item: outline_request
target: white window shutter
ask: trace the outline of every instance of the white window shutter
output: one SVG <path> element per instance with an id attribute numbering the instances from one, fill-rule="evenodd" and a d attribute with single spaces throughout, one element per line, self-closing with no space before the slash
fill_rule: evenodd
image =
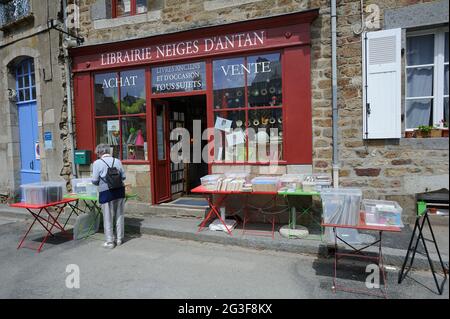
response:
<path id="1" fill-rule="evenodd" d="M 364 85 L 363 92 L 363 139 L 397 139 L 401 137 L 401 29 L 386 30 L 366 33 L 363 42 L 363 81 Z"/>

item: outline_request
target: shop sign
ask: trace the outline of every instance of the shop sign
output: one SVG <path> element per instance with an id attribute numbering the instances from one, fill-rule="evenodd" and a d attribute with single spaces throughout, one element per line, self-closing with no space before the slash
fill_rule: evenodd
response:
<path id="1" fill-rule="evenodd" d="M 161 93 L 182 92 L 188 92 L 198 90 L 206 90 L 206 69 L 205 62 L 198 62 L 196 63 L 192 63 L 158 67 L 152 68 L 152 92 L 155 94 Z"/>
<path id="2" fill-rule="evenodd" d="M 193 30 L 136 39 L 115 43 L 110 43 L 100 46 L 88 46 L 71 49 L 70 53 L 73 58 L 73 72 L 78 72 L 136 65 L 145 65 L 155 63 L 162 63 L 192 59 L 201 59 L 213 56 L 266 49 L 277 49 L 291 46 L 306 45 L 310 44 L 310 24 L 318 14 L 318 10 L 301 13 L 291 14 L 274 18 L 242 22 Z"/>
<path id="3" fill-rule="evenodd" d="M 124 76 L 119 78 L 115 77 L 112 77 L 108 79 L 104 79 L 102 84 L 102 88 L 104 89 L 113 88 L 117 88 L 118 86 L 123 87 L 136 86 L 136 79 L 139 77 L 136 75 L 132 76 Z"/>
<path id="4" fill-rule="evenodd" d="M 101 66 L 113 66 L 117 64 L 125 64 L 144 61 L 160 60 L 170 58 L 179 58 L 184 56 L 201 55 L 208 53 L 218 53 L 232 49 L 241 49 L 253 47 L 264 46 L 266 38 L 266 33 L 263 29 L 259 31 L 254 31 L 227 35 L 210 37 L 206 38 L 159 45 L 136 49 L 118 51 L 101 54 Z"/>
<path id="5" fill-rule="evenodd" d="M 52 132 L 44 132 L 44 148 L 45 150 L 49 150 L 53 149 L 53 143 L 52 136 Z"/>

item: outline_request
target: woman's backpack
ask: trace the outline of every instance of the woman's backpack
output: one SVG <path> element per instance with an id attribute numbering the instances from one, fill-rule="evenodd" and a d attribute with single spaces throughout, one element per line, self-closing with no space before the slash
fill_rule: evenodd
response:
<path id="1" fill-rule="evenodd" d="M 119 169 L 115 167 L 114 166 L 115 157 L 113 160 L 112 166 L 110 166 L 102 159 L 101 159 L 107 166 L 108 167 L 106 175 L 104 178 L 101 178 L 108 186 L 109 189 L 115 189 L 119 188 L 124 187 L 123 181 L 122 179 L 122 175 Z"/>

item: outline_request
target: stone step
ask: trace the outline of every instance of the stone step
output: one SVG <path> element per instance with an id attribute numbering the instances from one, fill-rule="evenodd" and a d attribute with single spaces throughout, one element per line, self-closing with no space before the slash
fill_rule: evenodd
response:
<path id="1" fill-rule="evenodd" d="M 172 205 L 168 204 L 154 205 L 149 204 L 135 201 L 128 201 L 126 205 L 125 213 L 131 213 L 134 215 L 151 215 L 169 217 L 190 217 L 203 218 L 208 210 L 208 208 L 199 206 L 192 206 Z"/>

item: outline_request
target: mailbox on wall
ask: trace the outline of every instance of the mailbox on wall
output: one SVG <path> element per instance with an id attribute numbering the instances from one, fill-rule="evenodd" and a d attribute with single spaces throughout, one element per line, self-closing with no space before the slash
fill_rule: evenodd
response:
<path id="1" fill-rule="evenodd" d="M 91 151 L 87 150 L 76 150 L 75 153 L 75 164 L 85 165 L 89 165 L 91 162 Z"/>

